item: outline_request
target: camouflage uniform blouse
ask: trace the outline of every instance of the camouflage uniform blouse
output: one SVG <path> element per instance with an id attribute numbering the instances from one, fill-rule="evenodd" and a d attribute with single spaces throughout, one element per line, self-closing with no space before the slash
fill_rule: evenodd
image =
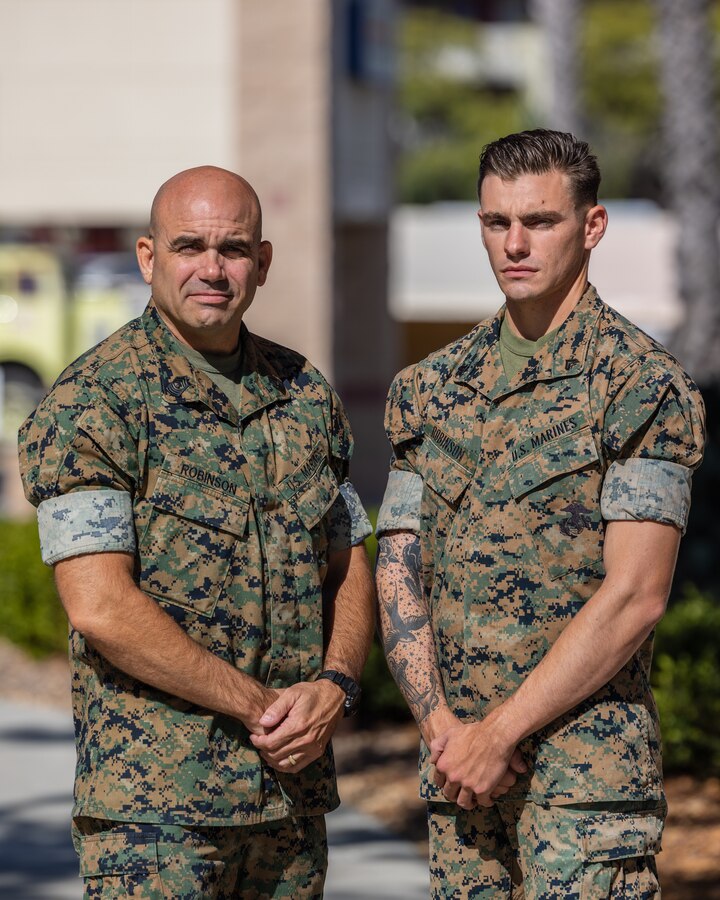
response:
<path id="1" fill-rule="evenodd" d="M 551 341 L 508 383 L 497 346 L 504 309 L 463 338 L 399 374 L 390 389 L 385 425 L 396 454 L 377 530 L 407 529 L 420 534 L 424 579 L 445 693 L 451 708 L 461 717 L 480 717 L 508 697 L 542 659 L 572 617 L 597 590 L 603 578 L 603 537 L 607 520 L 657 520 L 685 528 L 689 507 L 691 470 L 701 462 L 704 424 L 702 402 L 696 387 L 664 349 L 599 300 L 591 287 Z M 507 796 L 557 802 L 628 801 L 663 797 L 657 713 L 649 686 L 652 636 L 605 687 L 519 745 L 532 770 Z M 423 796 L 444 799 L 423 777 Z"/>
<path id="2" fill-rule="evenodd" d="M 323 660 L 322 586 L 329 550 L 351 546 L 370 530 L 349 483 L 344 484 L 352 449 L 351 432 L 339 401 L 321 375 L 296 353 L 242 331 L 243 356 L 242 401 L 239 413 L 209 378 L 172 349 L 171 337 L 151 304 L 145 313 L 72 364 L 21 430 L 21 467 L 28 497 L 38 508 L 43 558 L 49 563 L 80 553 L 118 550 L 136 554 L 136 582 L 200 645 L 265 685 L 281 688 L 319 674 Z M 77 759 L 74 814 L 122 820 L 213 825 L 248 824 L 296 814 L 319 814 L 335 807 L 338 802 L 331 751 L 297 775 L 280 775 L 261 761 L 243 724 L 142 684 L 112 666 L 75 632 L 70 632 Z"/>

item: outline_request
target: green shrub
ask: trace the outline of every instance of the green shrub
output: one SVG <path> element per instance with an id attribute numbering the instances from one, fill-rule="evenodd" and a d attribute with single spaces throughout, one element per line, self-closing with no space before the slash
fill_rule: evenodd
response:
<path id="1" fill-rule="evenodd" d="M 32 520 L 27 522 L 0 522 L 0 583 L 2 587 L 2 614 L 0 618 L 0 634 L 38 657 L 65 650 L 67 645 L 67 620 L 55 590 L 51 569 L 42 564 L 36 522 Z"/>
<path id="2" fill-rule="evenodd" d="M 666 771 L 690 771 L 705 775 L 720 774 L 720 604 L 708 594 L 703 594 L 691 587 L 687 587 L 681 599 L 672 604 L 657 629 L 653 675 L 653 685 L 660 716 L 663 742 L 663 757 Z"/>

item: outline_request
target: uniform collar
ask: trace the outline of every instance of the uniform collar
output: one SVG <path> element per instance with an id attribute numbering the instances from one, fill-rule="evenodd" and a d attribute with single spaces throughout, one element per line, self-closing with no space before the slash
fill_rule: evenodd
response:
<path id="1" fill-rule="evenodd" d="M 536 355 L 529 359 L 526 366 L 510 380 L 506 378 L 500 353 L 500 328 L 506 312 L 506 306 L 502 307 L 486 329 L 481 329 L 474 345 L 465 360 L 455 372 L 454 380 L 474 388 L 491 400 L 495 400 L 520 388 L 536 382 L 577 375 L 584 370 L 588 357 L 588 348 L 602 309 L 602 302 L 593 286 L 589 285 L 575 307 L 558 329 L 554 339 L 541 347 Z"/>
<path id="2" fill-rule="evenodd" d="M 236 425 L 257 411 L 287 396 L 288 392 L 276 371 L 244 324 L 241 325 L 242 361 L 241 401 L 239 414 L 224 393 L 207 374 L 194 367 L 183 353 L 178 353 L 171 335 L 151 300 L 142 317 L 142 323 L 149 341 L 157 350 L 156 356 L 164 395 L 168 404 L 202 404 L 209 408 L 218 416 Z"/>

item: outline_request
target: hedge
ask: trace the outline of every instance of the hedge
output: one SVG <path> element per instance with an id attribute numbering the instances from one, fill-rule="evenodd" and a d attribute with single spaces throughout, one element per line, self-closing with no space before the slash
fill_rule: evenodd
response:
<path id="1" fill-rule="evenodd" d="M 17 644 L 36 657 L 67 650 L 67 619 L 56 593 L 51 570 L 42 563 L 36 522 L 31 520 L 23 522 L 0 522 L 0 583 L 2 587 L 2 614 L 0 618 L 0 634 Z"/>

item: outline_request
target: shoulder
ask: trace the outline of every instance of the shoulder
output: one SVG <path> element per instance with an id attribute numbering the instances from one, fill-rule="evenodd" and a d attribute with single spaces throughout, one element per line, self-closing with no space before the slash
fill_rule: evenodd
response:
<path id="1" fill-rule="evenodd" d="M 248 335 L 255 345 L 259 357 L 267 371 L 271 372 L 294 396 L 311 401 L 327 401 L 336 397 L 335 393 L 324 375 L 303 355 L 297 351 L 255 334 Z"/>
<path id="2" fill-rule="evenodd" d="M 129 385 L 135 379 L 141 377 L 147 352 L 148 339 L 139 318 L 128 323 L 111 335 L 81 355 L 62 372 L 49 392 L 48 397 L 61 401 L 68 394 L 102 394 L 109 385 L 118 383 Z"/>
<path id="3" fill-rule="evenodd" d="M 693 467 L 701 460 L 705 437 L 705 410 L 700 390 L 676 358 L 659 343 L 610 307 L 605 307 L 600 321 L 597 345 L 593 365 L 595 380 L 603 384 L 605 395 L 604 429 L 606 442 L 614 453 L 629 452 L 645 455 L 668 457 L 674 461 Z"/>
<path id="4" fill-rule="evenodd" d="M 79 418 L 91 413 L 101 418 L 108 417 L 108 423 L 130 425 L 143 398 L 138 384 L 143 372 L 143 357 L 142 348 L 147 339 L 134 320 L 80 356 L 64 370 L 38 406 L 22 425 L 19 434 L 21 452 L 29 446 L 40 446 L 48 450 L 52 444 L 58 451 L 74 437 Z"/>
<path id="5" fill-rule="evenodd" d="M 606 372 L 618 388 L 641 370 L 663 374 L 666 380 L 672 379 L 690 385 L 696 390 L 694 384 L 676 358 L 661 344 L 628 319 L 606 304 L 602 302 L 598 330 L 598 336 L 595 351 L 594 370 Z"/>
<path id="6" fill-rule="evenodd" d="M 294 415 L 299 418 L 305 418 L 316 425 L 322 425 L 330 442 L 332 455 L 348 460 L 352 455 L 353 441 L 349 422 L 340 398 L 325 376 L 301 353 L 263 337 L 250 333 L 249 338 L 253 343 L 264 370 L 272 375 L 294 401 Z"/>
<path id="7" fill-rule="evenodd" d="M 394 378 L 388 393 L 385 418 L 385 425 L 388 435 L 393 443 L 419 436 L 422 432 L 424 411 L 432 395 L 452 377 L 453 373 L 478 346 L 491 327 L 492 318 L 478 324 L 468 333 L 429 355 L 424 359 L 401 370 Z"/>

